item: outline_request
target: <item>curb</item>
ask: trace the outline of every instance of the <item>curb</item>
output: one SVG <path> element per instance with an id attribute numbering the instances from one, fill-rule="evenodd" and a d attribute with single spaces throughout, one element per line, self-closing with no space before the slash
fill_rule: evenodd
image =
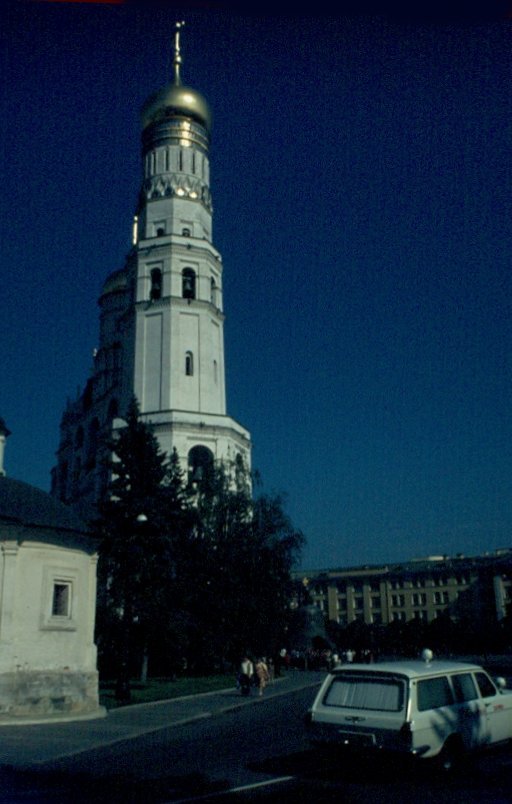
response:
<path id="1" fill-rule="evenodd" d="M 307 683 L 289 690 L 284 690 L 271 695 L 254 697 L 226 706 L 195 714 L 154 727 L 136 730 L 131 733 L 108 740 L 98 740 L 89 746 L 76 750 L 59 754 L 48 759 L 35 760 L 26 764 L 26 768 L 48 764 L 113 745 L 171 728 L 183 725 L 241 709 L 249 705 L 263 704 L 273 699 L 311 688 L 318 687 L 321 681 Z M 156 702 L 134 705 L 138 707 L 193 698 L 210 696 L 217 693 L 200 693 L 196 696 L 192 695 Z M 227 688 L 231 690 L 237 688 Z"/>

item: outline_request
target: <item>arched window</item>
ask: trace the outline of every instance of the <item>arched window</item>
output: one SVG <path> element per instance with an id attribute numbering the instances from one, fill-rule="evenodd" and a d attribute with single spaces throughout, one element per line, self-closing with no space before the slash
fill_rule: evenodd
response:
<path id="1" fill-rule="evenodd" d="M 214 278 L 212 276 L 210 286 L 210 298 L 211 302 L 213 305 L 217 306 L 217 288 L 216 283 Z"/>
<path id="2" fill-rule="evenodd" d="M 190 228 L 186 227 L 182 229 L 182 235 L 188 237 L 192 236 L 191 235 L 191 231 Z"/>
<path id="3" fill-rule="evenodd" d="M 98 441 L 100 425 L 98 419 L 94 418 L 91 422 L 88 429 L 87 461 L 86 468 L 89 469 L 93 468 L 96 464 L 96 458 L 98 446 Z"/>
<path id="4" fill-rule="evenodd" d="M 162 272 L 160 268 L 155 268 L 151 270 L 151 279 L 150 300 L 157 300 L 161 298 L 162 294 Z"/>
<path id="5" fill-rule="evenodd" d="M 75 440 L 75 448 L 80 450 L 83 446 L 84 442 L 84 432 L 83 427 L 80 426 L 77 431 L 76 433 Z"/>
<path id="6" fill-rule="evenodd" d="M 214 360 L 213 363 L 213 375 L 214 383 L 217 384 L 218 382 L 218 365 L 216 360 Z"/>
<path id="7" fill-rule="evenodd" d="M 82 403 L 84 412 L 88 411 L 92 405 L 93 399 L 93 390 L 94 390 L 92 377 L 91 379 L 90 377 L 86 384 L 82 397 Z"/>
<path id="8" fill-rule="evenodd" d="M 113 369 L 116 377 L 121 368 L 122 346 L 120 342 L 115 342 L 112 347 L 112 351 Z"/>
<path id="9" fill-rule="evenodd" d="M 73 474 L 73 493 L 77 493 L 80 478 L 81 468 L 81 461 L 80 457 L 77 457 L 74 463 Z"/>
<path id="10" fill-rule="evenodd" d="M 214 457 L 212 452 L 205 446 L 199 445 L 192 448 L 188 454 L 188 476 L 190 482 L 198 483 L 202 483 L 211 475 L 214 465 Z"/>
<path id="11" fill-rule="evenodd" d="M 194 370 L 194 365 L 193 354 L 191 351 L 187 351 L 185 355 L 185 374 L 188 376 L 193 376 Z"/>
<path id="12" fill-rule="evenodd" d="M 117 399 L 114 398 L 110 401 L 107 414 L 108 422 L 111 423 L 113 419 L 118 417 L 118 412 L 119 408 Z"/>
<path id="13" fill-rule="evenodd" d="M 192 268 L 185 268 L 182 272 L 182 294 L 183 298 L 190 299 L 196 299 L 196 275 Z"/>
<path id="14" fill-rule="evenodd" d="M 60 466 L 59 479 L 59 500 L 66 502 L 67 498 L 68 471 L 68 464 L 65 460 Z"/>

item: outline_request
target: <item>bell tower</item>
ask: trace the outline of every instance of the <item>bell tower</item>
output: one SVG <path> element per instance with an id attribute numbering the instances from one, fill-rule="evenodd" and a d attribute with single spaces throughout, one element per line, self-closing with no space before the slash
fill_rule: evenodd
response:
<path id="1" fill-rule="evenodd" d="M 172 81 L 146 99 L 141 111 L 142 179 L 133 225 L 132 246 L 124 267 L 107 277 L 100 299 L 100 347 L 95 351 L 93 373 L 78 401 L 69 404 L 62 421 L 58 464 L 53 484 L 59 498 L 72 502 L 77 498 L 98 498 L 106 478 L 85 478 L 84 465 L 99 464 L 93 453 L 100 435 L 122 426 L 122 417 L 133 394 L 137 398 L 143 419 L 151 423 L 162 449 L 169 455 L 176 447 L 183 469 L 199 474 L 209 462 L 223 461 L 228 465 L 240 460 L 250 469 L 250 433 L 226 413 L 224 341 L 223 274 L 222 257 L 213 244 L 209 157 L 211 122 L 210 108 L 202 95 L 182 82 L 181 34 L 184 22 L 176 23 Z"/>
<path id="2" fill-rule="evenodd" d="M 134 268 L 135 274 L 135 311 L 133 387 L 144 417 L 151 420 L 163 449 L 168 451 L 176 446 L 179 456 L 190 464 L 190 450 L 197 445 L 205 446 L 216 459 L 233 460 L 239 452 L 248 464 L 249 438 L 247 432 L 226 415 L 222 257 L 212 243 L 212 208 L 209 154 L 211 115 L 207 102 L 197 91 L 183 84 L 181 78 L 180 35 L 183 23 L 177 23 L 174 44 L 174 80 L 148 99 L 141 110 L 143 178 L 137 213 Z"/>

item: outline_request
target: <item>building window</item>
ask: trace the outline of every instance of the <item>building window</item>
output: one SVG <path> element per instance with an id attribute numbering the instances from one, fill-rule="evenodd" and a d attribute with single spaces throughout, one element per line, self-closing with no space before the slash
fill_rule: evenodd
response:
<path id="1" fill-rule="evenodd" d="M 182 294 L 183 298 L 190 299 L 196 299 L 196 275 L 192 268 L 185 268 L 182 273 Z"/>
<path id="2" fill-rule="evenodd" d="M 76 434 L 75 441 L 75 448 L 80 450 L 83 446 L 84 442 L 84 432 L 83 427 L 79 427 Z"/>
<path id="3" fill-rule="evenodd" d="M 72 478 L 73 486 L 73 494 L 77 494 L 80 479 L 81 469 L 81 461 L 80 457 L 77 457 L 74 464 L 73 473 L 73 480 Z"/>
<path id="4" fill-rule="evenodd" d="M 217 304 L 217 289 L 215 280 L 213 277 L 211 278 L 210 297 L 211 302 L 215 307 Z"/>
<path id="5" fill-rule="evenodd" d="M 71 611 L 71 584 L 68 582 L 60 581 L 56 581 L 53 586 L 52 609 L 52 616 L 65 617 L 70 617 Z"/>
<path id="6" fill-rule="evenodd" d="M 92 420 L 89 426 L 88 435 L 87 460 L 86 469 L 88 470 L 92 469 L 96 465 L 96 461 L 98 446 L 100 425 L 98 419 L 96 418 Z"/>
<path id="7" fill-rule="evenodd" d="M 67 499 L 67 492 L 68 474 L 69 470 L 67 461 L 65 461 L 60 465 L 59 476 L 59 499 L 65 502 Z"/>
<path id="8" fill-rule="evenodd" d="M 189 237 L 191 236 L 191 232 L 190 228 L 186 227 L 182 229 L 182 236 Z"/>
<path id="9" fill-rule="evenodd" d="M 214 360 L 213 363 L 213 373 L 214 383 L 217 384 L 218 382 L 218 365 L 216 360 Z"/>
<path id="10" fill-rule="evenodd" d="M 187 350 L 185 357 L 185 374 L 188 376 L 193 376 L 194 370 L 193 353 Z"/>
<path id="11" fill-rule="evenodd" d="M 42 600 L 40 626 L 41 630 L 59 630 L 72 631 L 77 629 L 77 614 L 75 602 L 77 598 L 77 591 L 79 582 L 78 573 L 75 568 L 61 568 L 46 566 L 43 570 Z"/>
<path id="12" fill-rule="evenodd" d="M 209 448 L 199 445 L 192 448 L 188 454 L 188 476 L 190 482 L 201 484 L 205 479 L 211 475 L 214 465 L 214 456 Z"/>
<path id="13" fill-rule="evenodd" d="M 159 268 L 155 268 L 151 270 L 151 279 L 150 300 L 157 300 L 161 298 L 162 294 L 162 272 Z"/>
<path id="14" fill-rule="evenodd" d="M 113 420 L 113 419 L 118 417 L 118 410 L 119 408 L 117 399 L 113 398 L 110 402 L 108 408 L 107 419 L 110 424 Z"/>

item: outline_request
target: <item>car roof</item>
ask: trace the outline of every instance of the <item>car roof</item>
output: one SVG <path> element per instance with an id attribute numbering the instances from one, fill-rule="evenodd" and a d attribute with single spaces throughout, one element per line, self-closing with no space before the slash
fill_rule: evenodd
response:
<path id="1" fill-rule="evenodd" d="M 339 665 L 334 669 L 332 674 L 336 675 L 342 672 L 352 671 L 363 672 L 367 674 L 382 673 L 387 673 L 400 674 L 412 679 L 442 673 L 461 671 L 481 671 L 482 667 L 475 664 L 443 660 L 434 660 L 428 663 L 420 660 L 398 660 L 396 661 L 386 661 L 369 664 L 347 663 Z"/>

